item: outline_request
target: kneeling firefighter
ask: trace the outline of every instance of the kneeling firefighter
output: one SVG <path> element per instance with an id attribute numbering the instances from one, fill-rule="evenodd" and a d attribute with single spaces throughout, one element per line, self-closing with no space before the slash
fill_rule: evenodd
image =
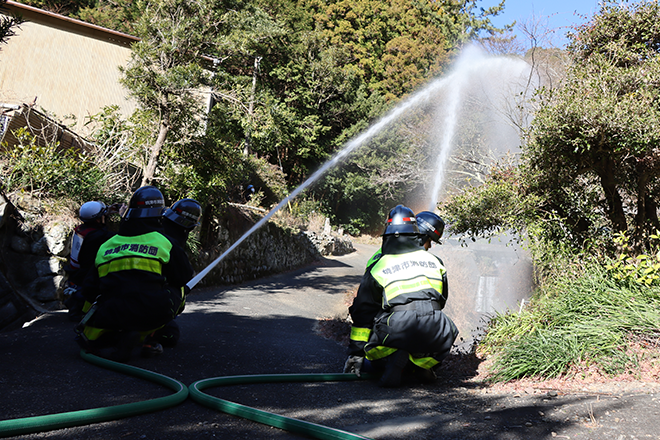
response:
<path id="1" fill-rule="evenodd" d="M 110 213 L 117 212 L 114 205 L 108 208 L 102 201 L 90 201 L 83 204 L 79 211 L 79 217 L 82 223 L 75 228 L 71 242 L 71 251 L 68 264 L 64 269 L 68 275 L 67 286 L 63 293 L 65 298 L 64 304 L 69 309 L 68 316 L 71 321 L 79 322 L 87 310 L 85 299 L 82 295 L 79 285 L 84 281 L 85 277 L 94 266 L 94 260 L 99 247 L 104 242 L 115 234 L 107 229 L 106 220 Z"/>
<path id="2" fill-rule="evenodd" d="M 178 201 L 164 211 L 162 218 L 163 229 L 166 236 L 177 241 L 175 242 L 185 249 L 189 235 L 195 227 L 199 225 L 202 214 L 202 207 L 195 199 L 186 198 Z M 147 337 L 144 342 L 142 350 L 143 356 L 150 356 L 162 350 L 162 346 L 169 347 L 173 347 L 177 345 L 180 337 L 180 329 L 174 318 L 166 325 Z M 184 302 L 180 310 L 181 313 L 185 305 L 185 297 Z"/>
<path id="3" fill-rule="evenodd" d="M 448 296 L 446 270 L 442 261 L 421 246 L 419 231 L 414 213 L 404 205 L 398 205 L 390 211 L 383 237 L 380 256 L 372 260 L 364 275 L 355 299 L 349 310 L 353 323 L 350 336 L 349 355 L 343 372 L 361 373 L 366 357 L 374 368 L 384 367 L 384 371 L 379 382 L 379 386 L 392 387 L 400 385 L 404 369 L 412 370 L 423 383 L 436 379 L 433 370 L 449 352 L 458 334 L 457 326 L 442 312 Z"/>
<path id="4" fill-rule="evenodd" d="M 100 246 L 95 261 L 95 268 L 85 280 L 83 288 L 98 292 L 95 304 L 77 327 L 78 341 L 82 348 L 92 351 L 102 345 L 101 337 L 111 332 L 116 350 L 110 357 L 123 363 L 129 360 L 132 349 L 148 334 L 168 323 L 179 313 L 184 302 L 186 283 L 193 277 L 193 270 L 183 248 L 175 240 L 163 234 L 161 218 L 165 206 L 163 195 L 155 186 L 143 186 L 133 194 L 117 234 Z"/>

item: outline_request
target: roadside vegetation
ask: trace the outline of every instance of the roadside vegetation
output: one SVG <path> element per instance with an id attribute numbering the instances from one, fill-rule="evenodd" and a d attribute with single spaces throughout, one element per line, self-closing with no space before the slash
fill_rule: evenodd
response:
<path id="1" fill-rule="evenodd" d="M 240 3 L 214 0 L 103 1 L 46 2 L 38 0 L 25 2 L 141 37 L 123 74 L 123 83 L 141 106 L 130 118 L 110 107 L 89 118 L 94 148 L 89 151 L 62 151 L 58 145 L 41 145 L 27 132 L 18 133 L 19 145 L 5 145 L 1 160 L 3 193 L 29 194 L 70 209 L 87 200 L 126 201 L 138 185 L 157 184 L 169 202 L 188 196 L 202 202 L 205 216 L 195 245 L 202 247 L 219 233 L 215 220 L 229 203 L 247 203 L 266 210 L 283 199 L 350 139 L 428 80 L 445 72 L 467 41 L 477 41 L 510 55 L 513 46 L 502 30 L 493 28 L 488 19 L 501 11 L 501 5 L 482 11 L 475 0 L 424 2 L 362 0 L 355 2 L 280 1 L 258 0 Z M 521 155 L 489 167 L 484 161 L 462 160 L 474 166 L 461 181 L 453 181 L 452 195 L 439 206 L 450 232 L 468 241 L 507 232 L 523 242 L 534 258 L 538 290 L 521 311 L 494 316 L 477 350 L 492 359 L 491 379 L 505 381 L 520 378 L 570 376 L 592 368 L 611 375 L 633 370 L 644 362 L 660 362 L 660 223 L 657 214 L 660 197 L 660 35 L 658 2 L 644 1 L 631 5 L 606 3 L 590 21 L 574 30 L 567 50 L 532 48 L 523 55 L 533 66 L 542 86 L 525 94 L 526 102 L 508 116 L 521 133 Z M 298 226 L 318 220 L 320 213 L 352 235 L 380 232 L 387 210 L 408 194 L 424 187 L 425 158 L 416 156 L 416 127 L 406 127 L 394 136 L 372 141 L 373 148 L 355 155 L 287 206 L 287 221 Z M 215 105 L 207 116 L 201 107 L 195 91 L 206 90 Z M 258 192 L 247 198 L 247 185 L 254 185 Z M 7 23 L 7 37 L 20 21 Z"/>
<path id="2" fill-rule="evenodd" d="M 538 90 L 535 97 L 538 107 L 526 134 L 520 163 L 496 165 L 483 185 L 467 190 L 444 205 L 443 211 L 453 230 L 467 240 L 511 230 L 524 241 L 533 255 L 539 289 L 521 311 L 495 315 L 478 350 L 491 358 L 491 379 L 545 378 L 581 374 L 590 368 L 605 376 L 638 371 L 642 364 L 660 365 L 660 268 L 658 207 L 660 113 L 657 103 L 660 96 L 659 68 L 660 30 L 656 24 L 660 8 L 656 2 L 642 2 L 632 5 L 606 5 L 591 21 L 576 29 L 567 51 L 572 61 L 559 88 Z"/>

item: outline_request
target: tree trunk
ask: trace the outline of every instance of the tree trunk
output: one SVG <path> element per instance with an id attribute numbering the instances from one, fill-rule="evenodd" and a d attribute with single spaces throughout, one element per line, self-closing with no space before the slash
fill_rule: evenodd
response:
<path id="1" fill-rule="evenodd" d="M 656 202 L 648 194 L 645 196 L 646 204 L 645 202 L 646 212 L 646 219 L 652 230 L 654 232 L 660 229 L 660 221 L 658 217 L 657 209 L 658 209 Z"/>
<path id="2" fill-rule="evenodd" d="M 638 231 L 643 231 L 647 218 L 647 212 L 648 208 L 647 204 L 648 200 L 647 193 L 648 195 L 648 189 L 647 187 L 650 176 L 646 173 L 640 171 L 637 183 L 637 211 L 635 219 L 635 226 Z"/>
<path id="3" fill-rule="evenodd" d="M 641 232 L 654 232 L 659 229 L 659 222 L 657 210 L 657 205 L 649 193 L 649 184 L 655 176 L 652 168 L 645 167 L 643 161 L 638 161 L 638 169 L 637 171 L 639 175 L 637 185 L 637 201 L 636 228 Z"/>
<path id="4" fill-rule="evenodd" d="M 618 232 L 623 232 L 627 230 L 627 225 L 622 200 L 617 187 L 614 172 L 613 160 L 605 157 L 603 166 L 598 169 L 602 187 L 605 194 L 608 205 L 608 215 L 615 231 Z"/>
<path id="5" fill-rule="evenodd" d="M 170 128 L 169 125 L 169 118 L 163 118 L 160 124 L 158 137 L 155 143 L 150 150 L 147 164 L 143 170 L 143 176 L 141 186 L 150 185 L 152 184 L 154 177 L 156 168 L 158 163 L 158 159 Z"/>
<path id="6" fill-rule="evenodd" d="M 250 100 L 248 106 L 248 113 L 249 125 L 251 125 L 253 121 L 254 104 L 256 93 L 257 79 L 260 63 L 262 57 L 255 57 Z M 251 128 L 247 128 L 245 135 L 245 145 L 243 153 L 245 157 L 246 157 L 252 153 L 251 146 Z"/>

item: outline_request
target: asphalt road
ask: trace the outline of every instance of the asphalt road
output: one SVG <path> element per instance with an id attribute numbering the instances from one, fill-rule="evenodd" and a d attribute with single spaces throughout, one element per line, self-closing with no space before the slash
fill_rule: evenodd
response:
<path id="1" fill-rule="evenodd" d="M 373 381 L 240 385 L 206 390 L 210 394 L 268 411 L 356 433 L 376 439 L 599 439 L 612 440 L 660 438 L 659 395 L 655 387 L 642 385 L 619 392 L 567 392 L 532 388 L 519 392 L 494 393 L 487 385 L 468 380 L 477 365 L 449 360 L 443 368 L 439 381 L 431 385 L 409 383 L 399 389 L 380 389 Z M 135 357 L 130 364 L 169 376 L 188 385 L 200 379 L 232 375 L 287 373 L 340 373 L 345 359 L 345 347 L 315 331 L 319 319 L 346 315 L 346 292 L 358 286 L 366 262 L 376 247 L 357 244 L 358 251 L 347 256 L 326 258 L 307 268 L 236 286 L 193 290 L 184 313 L 177 318 L 182 334 L 180 344 L 154 359 Z M 169 389 L 115 372 L 84 362 L 74 341 L 72 326 L 63 311 L 44 315 L 21 329 L 0 333 L 0 420 L 13 419 L 135 402 L 171 394 Z M 228 439 L 281 439 L 305 437 L 216 411 L 188 400 L 177 406 L 153 413 L 113 421 L 20 436 L 29 439 L 136 439 L 161 440 L 217 438 Z"/>

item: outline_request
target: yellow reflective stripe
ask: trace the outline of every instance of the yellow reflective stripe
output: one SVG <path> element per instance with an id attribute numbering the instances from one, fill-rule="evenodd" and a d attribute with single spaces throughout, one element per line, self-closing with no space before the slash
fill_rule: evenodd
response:
<path id="1" fill-rule="evenodd" d="M 411 280 L 403 280 L 394 282 L 384 288 L 385 300 L 389 303 L 394 298 L 402 294 L 417 292 L 426 288 L 430 288 L 442 293 L 442 286 L 443 284 L 441 279 L 431 279 L 424 275 L 421 275 Z"/>
<path id="2" fill-rule="evenodd" d="M 98 267 L 98 271 L 99 277 L 104 277 L 110 273 L 128 270 L 140 270 L 160 274 L 162 273 L 162 267 L 161 262 L 157 260 L 138 257 L 129 257 L 113 260 L 112 260 Z"/>
<path id="3" fill-rule="evenodd" d="M 368 342 L 371 333 L 371 329 L 367 328 L 351 327 L 350 339 L 356 341 Z"/>
<path id="4" fill-rule="evenodd" d="M 384 358 L 388 356 L 397 351 L 397 349 L 389 347 L 381 346 L 377 346 L 372 348 L 365 352 L 366 358 L 372 361 Z"/>
<path id="5" fill-rule="evenodd" d="M 443 289 L 443 278 L 446 270 L 440 261 L 433 255 L 422 249 L 406 254 L 385 254 L 375 263 L 370 272 L 374 278 L 384 289 L 383 301 L 385 305 L 398 296 L 418 292 L 423 290 L 432 289 L 440 293 Z"/>
<path id="6" fill-rule="evenodd" d="M 398 349 L 389 347 L 381 346 L 377 346 L 366 351 L 366 358 L 372 361 L 382 359 L 393 354 Z M 439 364 L 439 361 L 432 357 L 415 358 L 411 355 L 409 355 L 409 359 L 416 365 L 422 368 L 429 369 Z"/>
<path id="7" fill-rule="evenodd" d="M 422 368 L 429 369 L 435 366 L 440 363 L 435 358 L 431 357 L 415 358 L 411 356 L 411 361 L 416 365 Z"/>
<path id="8" fill-rule="evenodd" d="M 95 264 L 97 267 L 111 260 L 126 257 L 138 257 L 160 259 L 165 265 L 169 262 L 172 243 L 164 236 L 158 232 L 155 231 L 139 236 L 127 236 L 115 235 L 107 241 L 100 247 L 95 259 Z"/>
<path id="9" fill-rule="evenodd" d="M 107 330 L 88 326 L 84 326 L 83 333 L 87 340 L 91 341 L 96 340 L 103 334 L 107 332 Z"/>

